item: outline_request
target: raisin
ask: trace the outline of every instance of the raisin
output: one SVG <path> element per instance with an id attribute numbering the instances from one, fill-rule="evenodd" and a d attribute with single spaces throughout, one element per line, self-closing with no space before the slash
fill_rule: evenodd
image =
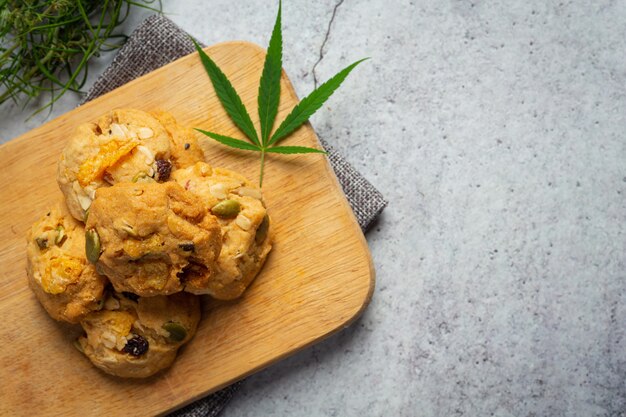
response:
<path id="1" fill-rule="evenodd" d="M 127 353 L 133 356 L 138 357 L 142 355 L 147 352 L 149 348 L 149 344 L 147 340 L 143 337 L 139 335 L 135 335 L 132 339 L 128 340 L 127 344 L 123 347 L 123 352 Z"/>
<path id="2" fill-rule="evenodd" d="M 185 143 L 184 145 L 184 149 L 187 150 L 190 148 L 190 144 L 189 143 Z"/>
<path id="3" fill-rule="evenodd" d="M 168 180 L 170 176 L 172 165 L 170 161 L 168 160 L 158 159 L 154 162 L 156 162 L 157 174 L 157 181 L 163 182 Z"/>
<path id="4" fill-rule="evenodd" d="M 195 251 L 195 246 L 193 242 L 188 242 L 190 243 L 182 243 L 178 245 L 183 251 L 190 252 Z"/>
<path id="5" fill-rule="evenodd" d="M 128 299 L 133 300 L 131 301 L 137 302 L 139 298 L 139 296 L 138 295 L 131 292 L 122 292 L 122 295 Z"/>

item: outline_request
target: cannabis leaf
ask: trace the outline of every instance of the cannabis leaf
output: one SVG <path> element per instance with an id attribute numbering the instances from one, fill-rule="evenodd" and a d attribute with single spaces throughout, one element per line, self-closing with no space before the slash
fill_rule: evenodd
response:
<path id="1" fill-rule="evenodd" d="M 318 149 L 300 146 L 276 146 L 283 140 L 309 119 L 338 88 L 353 69 L 365 59 L 360 60 L 348 66 L 300 101 L 270 137 L 278 110 L 280 94 L 280 81 L 282 69 L 282 40 L 281 17 L 282 4 L 280 0 L 278 12 L 268 48 L 258 91 L 258 106 L 260 125 L 260 136 L 257 132 L 241 99 L 227 77 L 216 64 L 192 38 L 192 40 L 215 90 L 217 96 L 227 113 L 240 130 L 245 134 L 249 142 L 200 129 L 196 130 L 224 145 L 239 149 L 260 152 L 260 172 L 259 185 L 262 186 L 266 153 L 288 154 L 327 153 Z"/>

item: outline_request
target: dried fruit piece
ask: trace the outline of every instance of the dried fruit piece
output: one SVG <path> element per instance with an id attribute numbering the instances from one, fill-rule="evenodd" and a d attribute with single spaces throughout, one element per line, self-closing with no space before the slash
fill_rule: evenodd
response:
<path id="1" fill-rule="evenodd" d="M 206 275 L 209 269 L 206 266 L 196 262 L 191 261 L 188 265 L 185 266 L 182 270 L 177 273 L 177 277 L 178 277 L 181 283 L 184 283 Z"/>
<path id="2" fill-rule="evenodd" d="M 169 337 L 172 341 L 176 342 L 180 342 L 185 339 L 187 335 L 187 331 L 181 324 L 174 322 L 170 321 L 163 324 L 162 328 L 169 333 Z"/>
<path id="3" fill-rule="evenodd" d="M 148 351 L 149 347 L 149 343 L 145 338 L 140 335 L 136 335 L 127 342 L 123 349 L 123 352 L 127 353 L 133 356 L 138 357 L 142 355 Z"/>
<path id="4" fill-rule="evenodd" d="M 236 217 L 239 213 L 241 208 L 239 202 L 235 200 L 224 200 L 214 205 L 211 209 L 212 213 L 221 218 L 232 218 Z"/>
<path id="5" fill-rule="evenodd" d="M 64 256 L 62 257 L 52 259 L 46 269 L 45 274 L 43 274 L 41 283 L 44 291 L 50 294 L 60 294 L 66 291 L 67 286 L 77 281 L 82 273 L 83 264 L 77 259 Z"/>
<path id="6" fill-rule="evenodd" d="M 156 180 L 160 182 L 164 182 L 168 180 L 170 176 L 172 165 L 169 160 L 158 159 L 154 162 L 156 162 L 156 172 L 157 170 Z"/>
<path id="7" fill-rule="evenodd" d="M 99 150 L 98 154 L 84 161 L 79 168 L 77 175 L 78 182 L 84 187 L 90 183 L 103 177 L 105 170 L 112 166 L 124 156 L 131 152 L 138 145 L 138 141 L 122 141 L 114 139 L 102 145 Z"/>

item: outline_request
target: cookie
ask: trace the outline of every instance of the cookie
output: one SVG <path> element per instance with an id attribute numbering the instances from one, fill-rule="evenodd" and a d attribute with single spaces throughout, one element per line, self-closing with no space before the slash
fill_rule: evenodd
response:
<path id="1" fill-rule="evenodd" d="M 188 167 L 198 162 L 204 161 L 204 153 L 198 143 L 194 129 L 181 126 L 170 113 L 161 110 L 150 112 L 161 124 L 166 130 L 170 138 L 170 146 L 171 160 L 175 169 Z"/>
<path id="2" fill-rule="evenodd" d="M 77 340 L 77 348 L 84 353 L 95 366 L 109 374 L 122 377 L 141 378 L 150 376 L 170 366 L 176 357 L 178 349 L 192 338 L 196 331 L 200 318 L 200 303 L 198 297 L 187 293 L 180 293 L 169 296 L 138 297 L 133 294 L 113 293 L 105 300 L 103 309 L 89 314 L 80 322 L 86 334 Z"/>
<path id="3" fill-rule="evenodd" d="M 214 276 L 221 245 L 221 233 L 216 218 L 209 213 L 200 199 L 174 182 L 161 183 L 120 183 L 113 186 L 98 189 L 90 209 L 86 226 L 91 252 L 90 260 L 96 263 L 98 271 L 106 275 L 118 292 L 127 291 L 143 296 L 165 295 L 184 290 L 196 293 L 206 292 L 209 282 Z"/>
<path id="4" fill-rule="evenodd" d="M 96 268 L 85 259 L 85 235 L 83 225 L 70 215 L 64 203 L 60 202 L 32 226 L 27 235 L 27 274 L 30 287 L 39 301 L 52 318 L 76 324 L 81 318 L 101 305 L 103 298 L 103 292 L 108 280 L 96 272 Z"/>
<path id="5" fill-rule="evenodd" d="M 191 167 L 175 171 L 171 178 L 189 191 L 198 196 L 217 218 L 222 232 L 222 248 L 217 262 L 218 267 L 214 278 L 210 281 L 206 292 L 215 298 L 226 300 L 237 298 L 242 294 L 261 269 L 271 248 L 270 220 L 263 202 L 261 190 L 240 174 L 226 169 L 214 168 L 202 162 Z"/>
<path id="6" fill-rule="evenodd" d="M 131 109 L 120 109 L 111 112 L 99 118 L 96 122 L 80 125 L 69 140 L 60 157 L 57 170 L 57 180 L 71 214 L 77 219 L 83 221 L 94 197 L 96 189 L 122 182 L 153 181 L 164 181 L 168 179 L 171 170 L 170 153 L 170 138 L 166 129 L 151 115 L 143 111 Z"/>

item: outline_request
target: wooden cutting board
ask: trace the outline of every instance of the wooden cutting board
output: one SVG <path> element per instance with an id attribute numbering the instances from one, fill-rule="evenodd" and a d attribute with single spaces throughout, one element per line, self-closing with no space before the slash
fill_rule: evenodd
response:
<path id="1" fill-rule="evenodd" d="M 25 234 L 28 229 L 61 194 L 54 179 L 57 159 L 74 127 L 115 108 L 126 107 L 150 110 L 159 108 L 171 112 L 182 124 L 243 138 L 221 107 L 198 56 L 194 53 L 140 78 L 15 139 L 0 147 L 0 298 L 0 415 L 52 415 L 79 416 L 154 415 L 173 410 L 230 384 L 326 337 L 348 325 L 363 311 L 370 299 L 374 284 L 374 271 L 367 245 L 326 157 L 322 155 L 269 155 L 264 182 L 264 196 L 272 217 L 275 243 L 265 267 L 242 298 L 233 302 L 204 301 L 203 318 L 195 338 L 183 349 L 171 369 L 145 380 L 126 380 L 109 376 L 98 370 L 71 345 L 80 329 L 54 321 L 47 316 L 27 286 L 25 270 Z M 263 49 L 245 42 L 228 42 L 205 49 L 231 80 L 257 125 L 257 91 L 265 55 Z M 253 180 L 258 180 L 258 155 L 230 149 L 199 136 L 209 163 L 239 171 Z M 283 73 L 280 107 L 275 128 L 298 101 L 288 77 Z M 320 147 L 319 141 L 308 123 L 286 140 L 284 144 Z"/>

